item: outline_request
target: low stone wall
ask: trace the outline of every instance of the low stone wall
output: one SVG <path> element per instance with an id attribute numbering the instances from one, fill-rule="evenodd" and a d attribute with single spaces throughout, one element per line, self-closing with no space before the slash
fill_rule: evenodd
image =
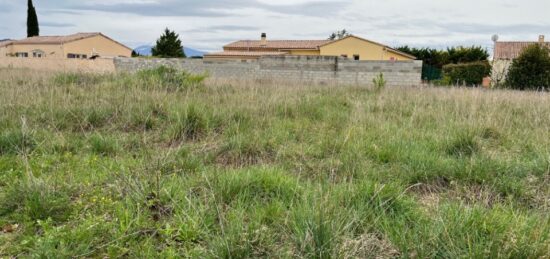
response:
<path id="1" fill-rule="evenodd" d="M 95 73 L 134 72 L 143 69 L 152 68 L 164 65 L 195 73 L 208 73 L 212 78 L 219 79 L 242 80 L 270 80 L 276 82 L 282 82 L 328 84 L 361 85 L 372 85 L 375 77 L 382 73 L 389 86 L 406 86 L 421 84 L 422 61 L 355 61 L 337 57 L 315 56 L 281 56 L 279 57 L 263 57 L 258 60 L 234 61 L 212 61 L 197 59 L 169 59 L 147 58 L 123 58 L 86 60 L 74 59 L 26 58 L 4 57 L 0 58 L 0 67 L 27 68 L 36 70 Z"/>
<path id="2" fill-rule="evenodd" d="M 316 56 L 281 56 L 279 57 L 264 57 L 258 60 L 238 61 L 208 61 L 197 59 L 163 59 L 117 58 L 114 61 L 117 71 L 133 72 L 147 68 L 152 68 L 163 65 L 173 67 L 195 73 L 207 73 L 214 78 L 266 80 L 327 84 L 372 85 L 372 79 L 382 73 L 389 86 L 406 86 L 421 84 L 422 61 L 355 61 L 336 57 Z"/>
<path id="3" fill-rule="evenodd" d="M 0 57 L 0 68 L 26 68 L 34 70 L 45 71 L 68 72 L 102 73 L 112 73 L 116 71 L 113 59 L 97 59 L 93 60 L 77 59 L 68 59 L 46 58 L 28 58 L 6 57 Z"/>

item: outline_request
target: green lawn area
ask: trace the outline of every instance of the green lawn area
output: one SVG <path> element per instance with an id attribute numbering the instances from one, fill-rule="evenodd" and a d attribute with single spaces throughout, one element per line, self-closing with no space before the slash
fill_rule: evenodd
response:
<path id="1" fill-rule="evenodd" d="M 550 258 L 550 93 L 461 88 L 387 87 L 380 91 L 364 87 L 340 86 L 314 86 L 252 82 L 223 82 L 186 75 L 159 76 L 153 71 L 130 75 L 51 74 L 26 70 L 0 69 L 0 257 L 99 258 L 182 258 Z"/>

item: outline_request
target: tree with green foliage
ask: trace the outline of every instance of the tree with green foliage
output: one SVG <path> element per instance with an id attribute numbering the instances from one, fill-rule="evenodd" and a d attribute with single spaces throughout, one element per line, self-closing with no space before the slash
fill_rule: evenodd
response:
<path id="1" fill-rule="evenodd" d="M 403 46 L 395 49 L 410 54 L 414 56 L 419 60 L 423 60 L 425 64 L 428 64 L 436 67 L 441 68 L 446 65 L 451 64 L 456 64 L 473 62 L 484 61 L 488 60 L 489 54 L 487 50 L 479 46 L 465 47 L 462 46 L 458 47 L 450 47 L 445 50 L 441 50 L 430 48 L 412 48 L 408 46 Z"/>
<path id="2" fill-rule="evenodd" d="M 412 55 L 423 61 L 422 79 L 429 81 L 443 79 L 443 67 L 454 64 L 459 64 L 472 63 L 473 66 L 457 66 L 461 68 L 467 67 L 484 68 L 479 74 L 485 74 L 486 72 L 485 68 L 489 55 L 488 51 L 479 46 L 465 47 L 451 47 L 444 50 L 440 50 L 433 48 L 412 48 L 408 46 L 403 46 L 395 49 Z M 476 82 L 481 79 L 481 77 L 472 81 L 471 78 L 462 78 L 458 81 L 465 82 Z M 475 74 L 468 68 L 466 69 L 469 73 L 459 73 L 454 75 L 463 75 L 467 74 L 471 75 Z M 455 70 L 456 66 L 450 66 Z"/>
<path id="3" fill-rule="evenodd" d="M 524 49 L 520 56 L 513 61 L 508 73 L 507 78 L 506 85 L 511 88 L 521 90 L 550 90 L 550 50 L 541 44 L 534 44 Z"/>
<path id="4" fill-rule="evenodd" d="M 35 8 L 33 4 L 32 0 L 28 0 L 27 21 L 27 37 L 30 37 L 39 36 L 39 25 L 37 16 Z"/>
<path id="5" fill-rule="evenodd" d="M 134 50 L 132 50 L 131 56 L 134 57 L 139 57 L 142 55 Z"/>
<path id="6" fill-rule="evenodd" d="M 488 60 L 489 55 L 488 51 L 480 46 L 476 46 L 466 47 L 460 46 L 458 47 L 447 48 L 448 57 L 451 64 L 455 64 L 475 62 L 484 61 Z"/>
<path id="7" fill-rule="evenodd" d="M 332 33 L 328 38 L 330 40 L 335 40 L 342 39 L 346 37 L 352 35 L 345 29 L 341 30 L 342 31 L 338 30 L 338 31 Z"/>
<path id="8" fill-rule="evenodd" d="M 179 39 L 179 35 L 172 31 L 166 28 L 163 35 L 156 41 L 156 45 L 152 49 L 152 55 L 157 57 L 170 58 L 185 58 L 186 56 L 184 52 L 181 40 Z"/>

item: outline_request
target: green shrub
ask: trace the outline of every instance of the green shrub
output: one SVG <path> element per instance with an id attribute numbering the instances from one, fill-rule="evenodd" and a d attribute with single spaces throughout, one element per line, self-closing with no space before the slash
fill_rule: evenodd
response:
<path id="1" fill-rule="evenodd" d="M 445 76 L 448 76 L 453 84 L 457 85 L 461 85 L 474 86 L 481 85 L 483 78 L 489 76 L 491 71 L 491 65 L 486 61 L 481 61 L 477 62 L 466 63 L 445 65 L 443 68 Z"/>
<path id="2" fill-rule="evenodd" d="M 433 80 L 432 83 L 433 85 L 438 86 L 451 86 L 453 83 L 451 78 L 447 75 L 446 75 L 442 78 L 437 80 Z"/>
<path id="3" fill-rule="evenodd" d="M 15 154 L 23 152 L 29 152 L 33 150 L 36 146 L 36 142 L 31 134 L 19 130 L 17 131 L 10 131 L 0 134 L 0 155 L 7 154 Z"/>
<path id="4" fill-rule="evenodd" d="M 174 68 L 165 66 L 159 66 L 159 67 L 151 69 L 142 70 L 136 73 L 136 77 L 138 80 L 137 84 L 141 85 L 147 88 L 158 88 L 175 90 L 182 89 L 186 89 L 201 86 L 204 81 L 207 77 L 207 74 L 195 75 L 191 74 L 187 72 L 178 70 Z"/>
<path id="5" fill-rule="evenodd" d="M 533 44 L 524 50 L 517 59 L 513 61 L 508 73 L 507 78 L 506 85 L 511 88 L 521 90 L 533 89 L 540 90 L 550 89 L 550 51 L 549 49 L 538 44 Z"/>
<path id="6" fill-rule="evenodd" d="M 419 60 L 423 60 L 422 79 L 428 81 L 441 80 L 442 76 L 442 69 L 444 65 L 474 62 L 483 61 L 487 61 L 489 54 L 487 50 L 480 46 L 463 47 L 465 46 L 447 48 L 446 50 L 441 50 L 429 48 L 412 48 L 408 46 L 398 47 L 397 49 L 403 52 L 413 55 Z M 437 85 L 451 85 L 444 82 L 442 83 L 433 83 Z"/>

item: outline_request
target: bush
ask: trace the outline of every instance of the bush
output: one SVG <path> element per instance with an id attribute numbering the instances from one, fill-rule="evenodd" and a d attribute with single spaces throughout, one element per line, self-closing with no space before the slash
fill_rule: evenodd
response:
<path id="1" fill-rule="evenodd" d="M 474 62 L 458 64 L 452 64 L 444 66 L 443 68 L 445 76 L 448 76 L 453 84 L 459 85 L 463 85 L 474 86 L 481 85 L 483 78 L 489 76 L 491 71 L 491 65 L 486 61 L 477 61 L 479 62 Z"/>
<path id="2" fill-rule="evenodd" d="M 550 89 L 550 51 L 548 48 L 538 44 L 533 44 L 524 50 L 517 59 L 514 60 L 510 68 L 508 73 L 506 85 L 511 88 L 521 90 L 533 89 L 540 90 Z"/>
<path id="3" fill-rule="evenodd" d="M 472 62 L 487 61 L 489 55 L 488 51 L 480 46 L 462 47 L 464 46 L 447 48 L 446 50 L 441 50 L 429 48 L 412 48 L 408 46 L 398 47 L 397 49 L 403 52 L 413 55 L 419 60 L 423 61 L 422 79 L 430 81 L 442 79 L 442 73 L 441 69 L 446 65 L 451 64 L 469 63 Z"/>

